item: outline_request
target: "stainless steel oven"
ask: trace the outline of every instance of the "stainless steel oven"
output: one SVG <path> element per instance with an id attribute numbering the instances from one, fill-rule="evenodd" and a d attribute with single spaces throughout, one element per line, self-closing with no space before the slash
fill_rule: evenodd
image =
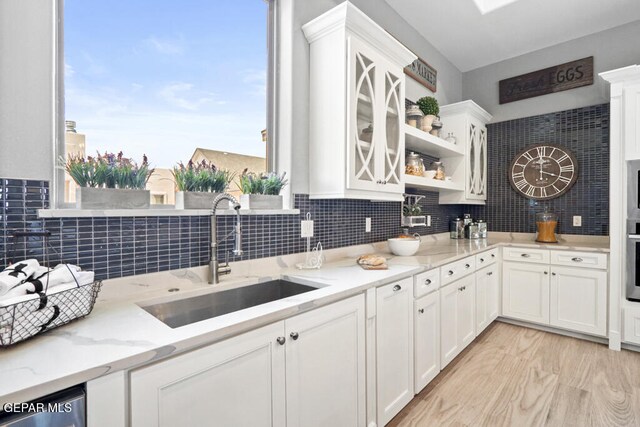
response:
<path id="1" fill-rule="evenodd" d="M 0 413 L 0 427 L 86 427 L 86 414 L 85 391 L 83 386 L 76 386 L 24 404 L 16 402 L 4 404 Z"/>
<path id="2" fill-rule="evenodd" d="M 631 161 L 627 161 L 627 219 L 640 219 L 640 160 L 635 160 Z"/>
<path id="3" fill-rule="evenodd" d="M 640 301 L 640 219 L 629 219 L 627 222 L 627 245 L 626 268 L 626 296 L 628 300 L 635 301 Z"/>

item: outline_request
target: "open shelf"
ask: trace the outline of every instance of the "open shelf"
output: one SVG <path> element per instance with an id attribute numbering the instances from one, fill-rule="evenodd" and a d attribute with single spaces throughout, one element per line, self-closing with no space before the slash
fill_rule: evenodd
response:
<path id="1" fill-rule="evenodd" d="M 404 178 L 406 187 L 413 188 L 424 189 L 432 191 L 464 191 L 464 187 L 462 183 L 442 181 L 431 178 L 422 177 L 411 175 L 404 174 Z"/>
<path id="2" fill-rule="evenodd" d="M 463 148 L 459 145 L 451 144 L 443 139 L 430 134 L 414 127 L 404 124 L 405 137 L 405 148 L 412 151 L 417 152 L 438 158 L 442 158 L 456 156 L 464 156 L 465 154 Z"/>

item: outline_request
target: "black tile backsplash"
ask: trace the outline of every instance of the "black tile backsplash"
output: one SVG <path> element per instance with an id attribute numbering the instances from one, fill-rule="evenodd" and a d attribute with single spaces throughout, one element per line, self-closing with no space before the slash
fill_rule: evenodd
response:
<path id="1" fill-rule="evenodd" d="M 502 122 L 488 125 L 488 198 L 486 206 L 475 206 L 470 209 L 474 217 L 487 219 L 489 231 L 535 232 L 535 214 L 548 207 L 550 211 L 559 214 L 558 232 L 565 234 L 596 235 L 609 235 L 609 103 Z M 518 152 L 530 144 L 550 143 L 568 147 L 576 156 L 578 163 L 578 179 L 574 186 L 564 195 L 548 201 L 532 201 L 521 196 L 513 190 L 508 181 L 508 169 L 513 158 Z M 573 215 L 582 215 L 582 227 L 573 227 Z"/>
<path id="2" fill-rule="evenodd" d="M 446 232 L 451 218 L 470 212 L 476 218 L 487 219 L 490 231 L 535 232 L 534 215 L 546 206 L 560 215 L 559 228 L 560 233 L 608 235 L 608 193 L 609 111 L 608 104 L 589 107 L 488 125 L 488 200 L 485 206 L 438 205 L 438 192 L 407 191 L 425 196 L 420 203 L 424 215 L 431 215 L 432 227 L 416 227 L 410 231 L 425 234 Z M 70 262 L 95 271 L 98 279 L 112 278 L 204 265 L 209 261 L 210 217 L 198 216 L 39 219 L 36 210 L 49 207 L 49 182 L 6 179 L 0 181 L 0 264 L 7 265 L 7 253 L 14 251 L 16 259 L 31 257 L 43 259 L 43 242 L 38 237 L 12 242 L 9 236 L 14 230 L 51 230 L 50 263 Z M 306 239 L 300 238 L 300 222 L 309 211 L 315 223 L 312 244 L 321 241 L 325 249 L 383 241 L 400 233 L 401 202 L 374 202 L 363 200 L 312 200 L 305 194 L 295 194 L 294 207 L 300 210 L 300 215 L 274 215 L 242 216 L 244 254 L 240 258 L 228 255 L 234 244 L 232 237 L 219 244 L 219 260 L 244 260 L 303 252 L 306 248 Z M 580 169 L 578 180 L 572 189 L 562 197 L 546 202 L 532 202 L 516 194 L 510 186 L 506 175 L 511 159 L 524 146 L 542 142 L 568 146 L 577 157 Z M 231 232 L 236 216 L 218 216 L 218 237 L 222 238 Z M 582 215 L 583 227 L 572 227 L 571 215 Z M 365 234 L 365 220 L 369 216 L 372 220 L 372 231 Z M 426 166 L 437 159 L 424 157 Z"/>

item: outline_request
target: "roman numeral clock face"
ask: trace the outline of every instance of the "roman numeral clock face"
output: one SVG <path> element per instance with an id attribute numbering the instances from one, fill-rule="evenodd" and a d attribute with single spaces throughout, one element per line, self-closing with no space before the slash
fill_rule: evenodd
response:
<path id="1" fill-rule="evenodd" d="M 566 193 L 574 184 L 578 175 L 578 167 L 576 158 L 568 149 L 554 145 L 544 144 L 529 147 L 517 154 L 512 162 L 509 174 L 510 183 L 515 190 L 526 198 L 541 200 L 556 198 Z"/>

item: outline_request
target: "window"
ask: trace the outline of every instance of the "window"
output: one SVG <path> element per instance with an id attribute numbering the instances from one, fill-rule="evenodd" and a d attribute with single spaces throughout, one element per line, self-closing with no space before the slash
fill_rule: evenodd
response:
<path id="1" fill-rule="evenodd" d="M 174 204 L 171 169 L 179 162 L 204 160 L 237 174 L 246 168 L 257 173 L 268 170 L 267 93 L 268 59 L 270 2 L 263 0 L 171 0 L 113 0 L 64 0 L 64 88 L 65 117 L 64 156 L 95 156 L 99 153 L 120 153 L 140 164 L 145 154 L 155 171 L 147 183 L 155 204 Z M 64 185 L 58 185 L 58 199 L 68 203 L 74 203 L 76 185 L 66 173 Z M 229 190 L 237 190 L 236 184 L 232 183 Z"/>

